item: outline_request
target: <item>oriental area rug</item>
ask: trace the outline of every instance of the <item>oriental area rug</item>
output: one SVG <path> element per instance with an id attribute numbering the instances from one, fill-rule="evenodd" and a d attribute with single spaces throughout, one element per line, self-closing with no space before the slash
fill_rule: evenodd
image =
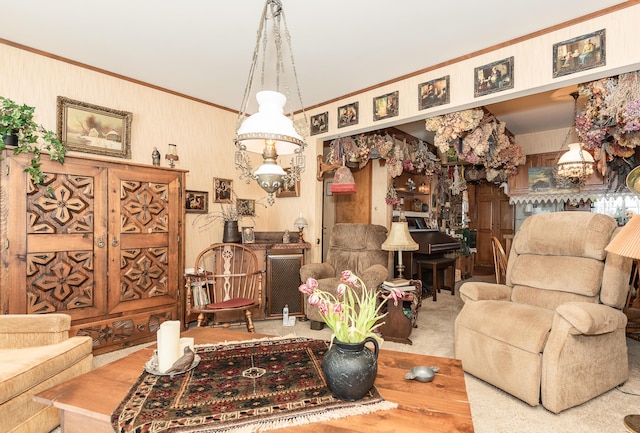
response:
<path id="1" fill-rule="evenodd" d="M 301 337 L 278 337 L 273 338 L 209 345 L 196 345 L 196 352 L 201 358 L 200 363 L 192 370 L 176 376 L 161 376 L 143 372 L 110 419 L 116 432 L 190 432 L 229 433 L 263 431 L 391 409 L 397 405 L 384 400 L 374 386 L 365 397 L 357 401 L 345 401 L 335 398 L 327 387 L 321 368 L 322 357 L 328 349 L 328 342 Z"/>

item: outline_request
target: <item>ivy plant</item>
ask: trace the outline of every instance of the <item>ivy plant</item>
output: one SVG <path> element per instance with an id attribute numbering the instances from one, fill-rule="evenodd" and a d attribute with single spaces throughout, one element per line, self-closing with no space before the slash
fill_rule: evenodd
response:
<path id="1" fill-rule="evenodd" d="M 55 132 L 48 130 L 34 121 L 34 114 L 35 108 L 27 105 L 21 105 L 6 97 L 0 96 L 0 138 L 0 152 L 8 147 L 13 149 L 13 154 L 31 153 L 30 165 L 25 170 L 36 185 L 44 183 L 44 174 L 41 169 L 41 152 L 46 151 L 52 161 L 63 163 L 66 153 L 66 149 Z"/>

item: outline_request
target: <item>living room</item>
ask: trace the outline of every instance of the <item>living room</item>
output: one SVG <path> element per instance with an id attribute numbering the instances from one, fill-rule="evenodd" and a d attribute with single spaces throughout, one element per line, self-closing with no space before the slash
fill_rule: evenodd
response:
<path id="1" fill-rule="evenodd" d="M 141 78 L 118 75 L 106 67 L 91 65 L 55 52 L 31 47 L 28 42 L 12 40 L 11 34 L 1 34 L 0 95 L 36 107 L 37 121 L 54 132 L 58 129 L 59 96 L 112 110 L 132 113 L 130 158 L 72 150 L 68 152 L 69 158 L 106 160 L 114 173 L 118 173 L 116 165 L 128 166 L 130 170 L 152 168 L 154 148 L 161 152 L 160 167 L 169 173 L 169 162 L 174 163 L 183 183 L 180 187 L 188 191 L 205 192 L 209 211 L 216 212 L 221 204 L 215 200 L 214 178 L 233 180 L 233 191 L 239 198 L 255 201 L 255 216 L 252 222 L 255 233 L 297 231 L 294 222 L 299 215 L 307 219 L 303 234 L 309 245 L 304 262 L 317 263 L 323 260 L 322 247 L 327 235 L 323 215 L 326 186 L 316 178 L 315 155 L 324 155 L 324 143 L 343 137 L 352 137 L 456 112 L 614 76 L 640 69 L 639 35 L 635 23 L 640 16 L 640 5 L 636 1 L 621 3 L 615 7 L 585 16 L 577 14 L 562 25 L 508 40 L 499 39 L 486 49 L 455 58 L 443 65 L 427 65 L 424 71 L 407 76 L 367 89 L 355 88 L 343 93 L 341 97 L 306 108 L 309 118 L 327 113 L 329 121 L 326 131 L 308 137 L 306 153 L 307 165 L 297 190 L 292 196 L 277 198 L 272 206 L 266 203 L 265 193 L 255 182 L 245 183 L 231 162 L 235 160 L 233 141 L 237 125 L 238 112 L 219 102 L 182 94 L 180 90 L 154 85 Z M 597 32 L 606 28 L 606 64 L 553 78 L 551 61 L 554 44 Z M 182 226 L 177 231 L 184 240 L 174 271 L 177 282 L 185 268 L 190 268 L 199 252 L 223 238 L 223 224 L 206 220 L 201 212 L 186 212 Z M 474 97 L 473 68 L 512 57 L 515 63 L 516 78 L 511 88 Z M 374 163 L 368 209 L 369 223 L 390 227 L 392 208 L 384 202 L 389 186 L 386 168 Z M 558 151 L 567 132 L 566 127 L 515 136 L 525 155 L 535 155 Z M 451 91 L 449 103 L 421 109 L 417 103 L 419 84 L 448 76 Z M 374 120 L 372 100 L 400 90 L 399 116 Z M 359 122 L 339 127 L 334 121 L 340 108 L 358 101 L 360 115 Z M 20 298 L 8 292 L 9 283 L 4 279 L 1 301 L 4 313 L 17 311 L 10 304 Z M 517 215 L 524 219 L 528 201 L 514 198 Z M 3 239 L 11 239 L 11 249 L 16 246 L 11 229 L 4 225 Z M 170 152 L 168 143 L 176 143 L 177 161 L 165 157 Z M 253 21 L 249 21 L 244 30 L 253 35 Z M 14 186 L 3 179 L 1 187 L 10 189 Z M 76 324 L 87 320 L 87 316 L 74 318 Z M 108 247 L 113 239 L 105 238 Z M 244 74 L 245 68 L 233 74 Z"/>

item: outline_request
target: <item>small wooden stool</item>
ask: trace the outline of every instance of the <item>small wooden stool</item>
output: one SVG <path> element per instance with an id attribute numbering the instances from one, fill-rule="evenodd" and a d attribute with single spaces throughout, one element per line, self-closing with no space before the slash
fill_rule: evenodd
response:
<path id="1" fill-rule="evenodd" d="M 416 260 L 418 275 L 418 279 L 422 282 L 422 267 L 430 267 L 432 274 L 432 283 L 433 302 L 437 301 L 437 293 L 442 289 L 446 289 L 451 291 L 451 295 L 455 295 L 455 258 L 439 257 L 441 258 L 423 259 Z M 442 281 L 442 287 L 439 286 L 437 277 L 439 269 L 445 271 L 450 268 L 452 287 L 444 287 L 444 281 Z"/>

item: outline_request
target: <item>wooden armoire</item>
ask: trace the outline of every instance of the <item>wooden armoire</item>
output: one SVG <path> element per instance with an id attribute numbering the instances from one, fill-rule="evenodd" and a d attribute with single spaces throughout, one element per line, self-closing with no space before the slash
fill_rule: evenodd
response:
<path id="1" fill-rule="evenodd" d="M 91 336 L 97 354 L 155 339 L 159 324 L 166 320 L 179 320 L 184 279 L 184 187 L 185 171 L 112 160 L 108 161 L 77 157 L 67 157 L 63 165 L 43 158 L 44 185 L 34 185 L 24 171 L 30 156 L 4 153 L 0 181 L 0 232 L 2 240 L 0 258 L 0 303 L 3 314 L 25 314 L 68 313 L 72 319 L 71 334 Z"/>

